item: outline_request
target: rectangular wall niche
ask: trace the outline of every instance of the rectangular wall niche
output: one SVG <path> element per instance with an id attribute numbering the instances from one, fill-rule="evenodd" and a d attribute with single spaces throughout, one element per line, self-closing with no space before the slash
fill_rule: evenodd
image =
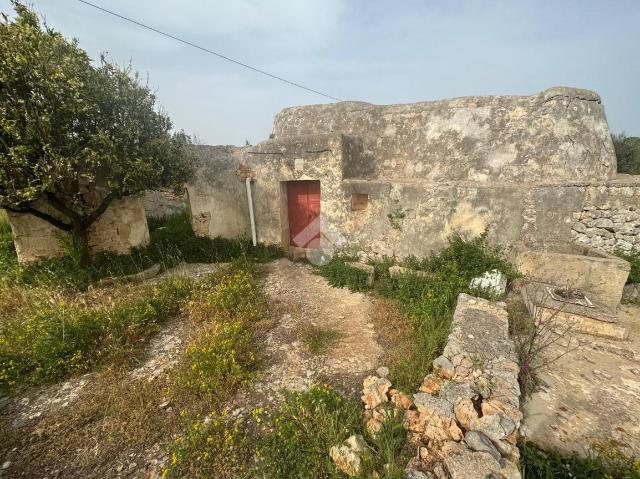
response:
<path id="1" fill-rule="evenodd" d="M 363 211 L 367 209 L 368 203 L 368 194 L 352 193 L 351 200 L 351 211 Z"/>

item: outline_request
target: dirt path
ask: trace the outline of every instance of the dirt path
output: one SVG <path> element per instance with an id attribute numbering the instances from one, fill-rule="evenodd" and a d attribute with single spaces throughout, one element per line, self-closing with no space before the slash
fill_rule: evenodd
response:
<path id="1" fill-rule="evenodd" d="M 117 477 L 140 478 L 158 477 L 167 459 L 161 444 L 177 429 L 178 413 L 165 405 L 166 374 L 177 364 L 184 347 L 189 325 L 177 319 L 165 324 L 162 331 L 151 340 L 139 366 L 132 370 L 112 375 L 93 372 L 58 384 L 25 390 L 10 397 L 0 398 L 0 425 L 7 427 L 9 435 L 31 438 L 20 447 L 6 449 L 0 440 L 0 477 L 27 477 L 34 471 L 51 478 L 72 477 Z M 260 339 L 264 346 L 266 369 L 260 373 L 258 381 L 234 399 L 230 405 L 235 416 L 247 416 L 253 408 L 276 403 L 283 389 L 303 390 L 315 383 L 329 383 L 345 394 L 359 396 L 363 377 L 377 368 L 382 353 L 372 321 L 372 302 L 366 295 L 332 287 L 308 265 L 282 259 L 265 265 L 264 289 L 272 304 L 273 323 Z M 301 338 L 301 332 L 308 324 L 330 328 L 340 335 L 339 342 L 322 354 L 312 355 Z M 183 274 L 197 278 L 217 269 L 220 265 L 190 265 L 165 272 L 162 276 Z M 125 424 L 132 421 L 138 425 L 139 435 Z M 103 430 L 113 431 L 114 437 L 106 437 Z M 13 476 L 17 465 L 22 472 Z"/>
<path id="2" fill-rule="evenodd" d="M 371 300 L 366 295 L 332 287 L 323 277 L 314 274 L 312 267 L 307 264 L 281 259 L 267 265 L 267 274 L 264 280 L 264 288 L 272 302 L 276 324 L 266 335 L 265 344 L 268 367 L 261 375 L 259 381 L 248 391 L 240 395 L 235 402 L 240 412 L 247 405 L 254 407 L 267 405 L 276 401 L 281 389 L 303 390 L 318 382 L 331 384 L 343 393 L 354 396 L 359 394 L 363 378 L 379 366 L 378 362 L 382 352 L 371 320 L 372 308 Z M 340 335 L 339 342 L 324 354 L 314 355 L 310 353 L 301 338 L 302 331 L 308 324 L 332 329 Z"/>

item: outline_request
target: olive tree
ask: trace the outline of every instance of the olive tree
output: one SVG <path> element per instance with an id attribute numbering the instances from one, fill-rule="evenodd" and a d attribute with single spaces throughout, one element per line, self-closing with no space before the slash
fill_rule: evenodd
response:
<path id="1" fill-rule="evenodd" d="M 154 188 L 177 187 L 188 180 L 194 169 L 189 137 L 181 132 L 173 133 L 170 119 L 156 107 L 154 94 L 129 67 L 122 68 L 112 64 L 103 56 L 95 66 L 76 40 L 69 40 L 40 21 L 34 11 L 14 1 L 15 19 L 3 14 L 0 20 L 0 157 L 0 207 L 13 212 L 31 214 L 72 235 L 84 262 L 88 261 L 88 231 L 114 200 Z"/>

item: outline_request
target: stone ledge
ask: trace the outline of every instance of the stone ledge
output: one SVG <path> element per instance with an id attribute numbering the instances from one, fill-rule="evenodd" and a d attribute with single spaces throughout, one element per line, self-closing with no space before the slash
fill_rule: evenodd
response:
<path id="1" fill-rule="evenodd" d="M 419 393 L 413 394 L 413 400 L 393 388 L 388 380 L 374 377 L 366 378 L 362 399 L 368 407 L 364 415 L 365 423 L 370 432 L 375 434 L 389 414 L 402 414 L 409 444 L 417 454 L 408 464 L 405 477 L 421 478 L 450 477 L 458 479 L 474 479 L 480 477 L 519 479 L 519 451 L 517 447 L 518 431 L 522 418 L 519 401 L 518 367 L 514 344 L 509 338 L 506 306 L 460 293 L 453 319 L 452 330 L 443 354 L 434 361 L 434 372 L 425 377 Z M 389 402 L 396 408 L 389 409 Z"/>

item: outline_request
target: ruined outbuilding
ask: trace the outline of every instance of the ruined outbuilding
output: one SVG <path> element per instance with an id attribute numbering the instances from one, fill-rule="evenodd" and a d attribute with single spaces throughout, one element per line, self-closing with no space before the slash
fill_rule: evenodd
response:
<path id="1" fill-rule="evenodd" d="M 193 227 L 199 235 L 234 237 L 252 232 L 246 182 L 250 183 L 256 240 L 279 244 L 288 249 L 329 249 L 369 255 L 423 256 L 444 246 L 448 237 L 455 232 L 469 238 L 487 231 L 489 240 L 514 252 L 573 242 L 606 251 L 640 249 L 640 176 L 617 175 L 615 154 L 601 99 L 595 92 L 558 86 L 532 96 L 470 97 L 402 105 L 374 105 L 358 101 L 287 108 L 276 115 L 270 139 L 249 147 L 200 147 L 201 164 L 196 180 L 188 188 Z"/>

